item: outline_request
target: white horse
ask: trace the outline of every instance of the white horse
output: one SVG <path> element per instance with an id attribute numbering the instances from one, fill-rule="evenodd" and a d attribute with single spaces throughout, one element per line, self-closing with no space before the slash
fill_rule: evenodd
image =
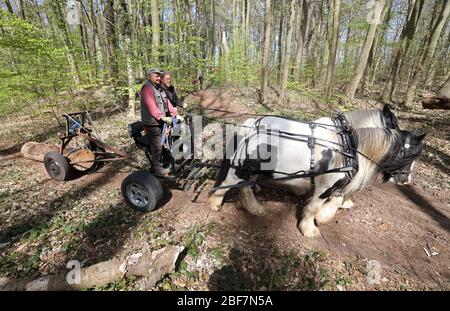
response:
<path id="1" fill-rule="evenodd" d="M 374 182 L 379 175 L 383 175 L 384 180 L 394 179 L 398 183 L 405 183 L 409 181 L 413 162 L 421 153 L 423 136 L 419 136 L 411 132 L 380 128 L 353 129 L 357 152 L 358 170 L 354 177 L 348 182 L 346 172 L 325 173 L 329 170 L 343 167 L 345 162 L 344 156 L 338 152 L 340 141 L 337 132 L 331 128 L 335 125 L 330 118 L 322 118 L 314 121 L 325 126 L 317 126 L 313 131 L 308 124 L 280 117 L 267 116 L 257 120 L 246 120 L 245 125 L 253 124 L 253 127 L 247 129 L 244 137 L 240 142 L 229 164 L 228 174 L 220 186 L 224 187 L 255 179 L 258 174 L 271 175 L 274 183 L 298 189 L 312 189 L 311 199 L 305 208 L 299 225 L 301 232 L 308 237 L 315 237 L 320 233 L 314 222 L 324 223 L 332 219 L 336 212 L 337 208 L 343 204 L 343 198 L 354 192 Z M 317 175 L 314 179 L 314 188 L 310 178 L 296 178 L 284 180 L 275 180 L 291 174 L 310 171 L 311 149 L 305 141 L 307 136 L 314 136 L 314 153 L 315 165 L 313 170 Z M 217 209 L 221 206 L 224 196 L 228 189 L 219 187 L 209 198 L 210 204 L 213 209 Z M 265 163 L 258 155 L 270 149 L 270 164 Z M 248 211 L 256 215 L 260 211 Z"/>
<path id="2" fill-rule="evenodd" d="M 352 128 L 383 128 L 398 129 L 398 120 L 386 103 L 382 109 L 363 110 L 344 113 L 344 117 Z M 255 196 L 253 190 L 250 186 L 244 186 L 239 189 L 239 205 L 253 215 L 261 216 L 265 214 L 265 209 L 258 201 Z M 309 185 L 292 182 L 291 191 L 298 196 L 304 196 L 310 189 Z M 333 199 L 337 202 L 342 202 L 340 208 L 350 208 L 355 205 L 349 196 L 341 198 L 334 196 Z M 243 125 L 238 133 L 238 137 L 243 137 L 246 135 L 256 119 L 248 119 Z M 214 210 L 218 210 L 216 206 Z"/>

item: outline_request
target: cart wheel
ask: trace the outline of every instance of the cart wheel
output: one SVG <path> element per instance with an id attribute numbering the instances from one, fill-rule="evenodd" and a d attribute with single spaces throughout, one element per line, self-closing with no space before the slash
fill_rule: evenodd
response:
<path id="1" fill-rule="evenodd" d="M 148 212 L 152 211 L 157 205 L 162 198 L 164 193 L 160 181 L 153 175 L 146 171 L 136 171 L 125 178 L 121 185 L 121 191 L 124 198 L 128 205 L 134 209 L 139 211 Z"/>
<path id="2" fill-rule="evenodd" d="M 47 172 L 51 178 L 57 181 L 65 181 L 69 179 L 71 170 L 69 163 L 66 157 L 65 157 L 58 152 L 53 151 L 45 154 L 44 159 L 44 164 Z"/>

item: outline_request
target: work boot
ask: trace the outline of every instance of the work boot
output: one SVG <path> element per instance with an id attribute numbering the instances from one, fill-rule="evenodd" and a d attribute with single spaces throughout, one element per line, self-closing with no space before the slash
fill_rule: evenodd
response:
<path id="1" fill-rule="evenodd" d="M 160 177 L 164 177 L 168 175 L 171 171 L 170 168 L 166 168 L 160 167 L 162 168 L 155 168 L 155 170 L 154 175 Z"/>

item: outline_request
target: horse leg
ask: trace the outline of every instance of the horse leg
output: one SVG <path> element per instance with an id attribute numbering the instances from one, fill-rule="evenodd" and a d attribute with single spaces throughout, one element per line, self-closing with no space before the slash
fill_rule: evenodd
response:
<path id="1" fill-rule="evenodd" d="M 265 215 L 265 210 L 263 206 L 258 202 L 251 187 L 252 186 L 245 186 L 240 188 L 239 205 L 245 210 L 249 213 L 256 216 L 261 216 Z"/>
<path id="2" fill-rule="evenodd" d="M 210 194 L 208 200 L 210 206 L 213 211 L 219 211 L 223 201 L 223 199 L 226 193 L 229 189 L 230 188 L 226 188 L 224 189 L 219 189 L 211 193 Z M 234 173 L 230 170 L 230 171 L 227 175 L 226 179 L 219 185 L 222 186 L 228 186 L 233 185 L 238 183 L 243 180 L 236 177 Z"/>
<path id="3" fill-rule="evenodd" d="M 299 228 L 302 233 L 305 237 L 319 237 L 320 233 L 319 229 L 315 226 L 314 220 L 316 215 L 322 206 L 324 201 L 324 200 L 319 198 L 318 196 L 314 196 L 311 200 L 306 206 L 304 210 L 302 218 L 299 224 Z"/>
<path id="4" fill-rule="evenodd" d="M 296 187 L 291 187 L 290 190 L 297 196 L 302 196 L 306 194 L 308 190 L 309 189 Z"/>
<path id="5" fill-rule="evenodd" d="M 355 205 L 351 198 L 349 197 L 344 197 L 344 201 L 340 207 L 340 208 L 347 209 L 351 208 Z"/>
<path id="6" fill-rule="evenodd" d="M 334 196 L 324 203 L 315 216 L 316 223 L 319 224 L 323 224 L 329 222 L 335 215 L 339 207 L 342 206 L 344 200 L 343 196 Z"/>

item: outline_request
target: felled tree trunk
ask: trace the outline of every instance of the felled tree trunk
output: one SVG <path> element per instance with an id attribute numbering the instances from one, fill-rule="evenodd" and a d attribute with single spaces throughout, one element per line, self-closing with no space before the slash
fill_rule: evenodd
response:
<path id="1" fill-rule="evenodd" d="M 36 279 L 0 280 L 0 290 L 7 291 L 25 290 L 38 291 L 71 290 L 77 290 L 96 287 L 97 286 L 104 286 L 127 276 L 136 276 L 143 277 L 141 284 L 145 285 L 141 289 L 149 289 L 155 286 L 158 281 L 167 274 L 174 271 L 176 262 L 180 254 L 185 248 L 181 246 L 168 246 L 151 253 L 147 243 L 141 252 L 133 254 L 123 259 L 114 259 L 107 261 L 98 263 L 89 267 L 78 269 L 75 267 L 66 274 L 43 276 Z"/>
<path id="2" fill-rule="evenodd" d="M 450 76 L 445 83 L 441 86 L 437 93 L 437 95 L 423 95 L 422 98 L 422 107 L 425 109 L 443 109 L 450 110 Z"/>
<path id="3" fill-rule="evenodd" d="M 59 151 L 59 147 L 55 145 L 52 145 L 34 142 L 27 142 L 22 146 L 21 151 L 22 156 L 26 158 L 34 160 L 43 162 L 45 154 L 48 152 L 54 151 L 58 152 Z"/>

